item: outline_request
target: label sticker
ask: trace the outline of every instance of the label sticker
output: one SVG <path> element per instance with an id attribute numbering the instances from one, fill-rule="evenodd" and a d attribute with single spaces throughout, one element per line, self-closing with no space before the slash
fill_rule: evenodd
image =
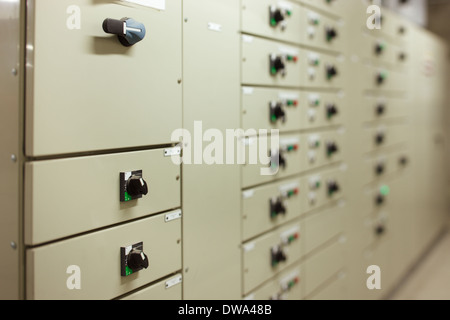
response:
<path id="1" fill-rule="evenodd" d="M 254 190 L 246 190 L 248 191 L 244 191 L 243 194 L 243 198 L 246 199 L 253 197 L 255 192 Z"/>
<path id="2" fill-rule="evenodd" d="M 254 88 L 250 87 L 243 87 L 242 90 L 243 94 L 246 95 L 252 95 L 254 91 Z"/>
<path id="3" fill-rule="evenodd" d="M 244 35 L 242 35 L 242 38 L 243 42 L 248 43 L 252 43 L 254 39 L 252 36 Z"/>
<path id="4" fill-rule="evenodd" d="M 222 26 L 220 24 L 209 22 L 208 25 L 208 29 L 213 31 L 220 32 L 222 31 Z"/>
<path id="5" fill-rule="evenodd" d="M 165 10 L 165 0 L 122 0 L 120 1 L 132 3 L 143 6 L 153 8 L 160 10 Z"/>

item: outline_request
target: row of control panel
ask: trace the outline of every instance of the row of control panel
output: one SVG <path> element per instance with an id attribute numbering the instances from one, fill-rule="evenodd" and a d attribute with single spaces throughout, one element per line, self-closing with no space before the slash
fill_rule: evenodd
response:
<path id="1" fill-rule="evenodd" d="M 345 238 L 344 233 L 346 176 L 345 153 L 345 119 L 348 108 L 346 93 L 345 46 L 347 37 L 343 31 L 344 20 L 331 9 L 337 4 L 316 2 L 312 4 L 299 1 L 253 0 L 243 0 L 242 4 L 241 25 L 241 87 L 241 124 L 245 130 L 254 129 L 255 133 L 245 138 L 246 154 L 251 154 L 252 148 L 263 147 L 261 140 L 266 140 L 266 135 L 256 134 L 262 130 L 278 130 L 279 136 L 272 133 L 266 145 L 270 163 L 253 164 L 248 155 L 242 169 L 242 271 L 243 283 L 242 294 L 245 299 L 297 300 L 311 299 L 339 279 L 343 279 Z M 273 173 L 265 176 L 260 173 L 269 166 Z M 274 148 L 272 143 L 275 138 L 279 141 L 279 148 Z"/>
<path id="2" fill-rule="evenodd" d="M 420 173 L 431 166 L 433 156 L 420 157 L 426 139 L 417 139 L 419 110 L 425 119 L 441 106 L 418 108 L 414 91 L 437 92 L 436 80 L 428 73 L 422 89 L 413 85 L 418 70 L 412 67 L 420 59 L 414 38 L 420 29 L 382 8 L 382 15 L 372 22 L 381 22 L 381 29 L 368 29 L 367 9 L 373 2 L 364 0 L 171 0 L 161 1 L 30 0 L 26 2 L 0 0 L 0 9 L 14 5 L 20 13 L 15 22 L 19 30 L 27 31 L 14 45 L 0 36 L 2 47 L 24 49 L 23 65 L 15 66 L 7 77 L 17 77 L 17 91 L 24 94 L 17 102 L 17 114 L 24 117 L 15 126 L 1 118 L 0 136 L 11 137 L 11 132 L 18 132 L 20 149 L 7 158 L 8 167 L 0 156 L 0 173 L 6 177 L 11 171 L 11 163 L 18 168 L 15 182 L 0 197 L 15 200 L 14 226 L 7 214 L 0 216 L 2 268 L 16 271 L 0 278 L 0 296 L 20 299 L 116 299 L 117 300 L 246 299 L 247 300 L 384 299 L 421 251 L 410 248 L 417 243 L 422 250 L 428 242 L 420 239 L 422 224 L 428 228 L 428 240 L 439 221 L 427 218 L 434 215 L 434 202 L 439 196 L 419 193 L 415 185 L 427 176 Z M 243 154 L 240 163 L 191 164 L 186 162 L 190 150 L 195 159 L 203 159 L 207 150 L 219 159 L 221 136 L 208 136 L 211 133 L 239 129 L 245 134 L 234 134 Z M 367 269 L 371 264 L 382 268 L 382 291 L 367 288 Z M 20 230 L 17 240 L 9 237 L 10 230 Z M 432 204 L 425 214 L 420 200 Z M 0 74 L 9 61 L 0 58 Z M 197 132 L 197 123 L 209 133 Z M 14 200 L 5 201 L 5 213 Z"/>

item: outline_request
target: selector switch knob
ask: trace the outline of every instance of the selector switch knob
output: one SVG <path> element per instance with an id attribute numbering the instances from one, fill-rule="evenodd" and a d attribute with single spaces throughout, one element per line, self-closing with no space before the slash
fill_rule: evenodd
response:
<path id="1" fill-rule="evenodd" d="M 142 251 L 137 249 L 133 249 L 129 254 L 127 260 L 127 265 L 134 273 L 143 269 L 147 269 L 149 267 L 149 263 L 147 255 Z"/>
<path id="2" fill-rule="evenodd" d="M 128 179 L 126 185 L 128 194 L 133 197 L 145 195 L 149 194 L 148 193 L 148 186 L 144 179 L 143 178 L 139 176 L 134 175 Z"/>
<path id="3" fill-rule="evenodd" d="M 334 154 L 338 152 L 339 150 L 338 146 L 333 142 L 329 142 L 327 145 L 327 155 L 330 157 Z"/>
<path id="4" fill-rule="evenodd" d="M 281 103 L 271 103 L 270 106 L 270 120 L 273 124 L 274 123 L 280 119 L 281 119 L 283 123 L 286 121 L 286 114 Z"/>
<path id="5" fill-rule="evenodd" d="M 272 199 L 270 202 L 270 207 L 271 211 L 270 214 L 271 218 L 274 218 L 281 214 L 285 215 L 287 211 L 284 205 L 282 200 L 279 198 L 277 199 Z"/>
<path id="6" fill-rule="evenodd" d="M 378 164 L 375 169 L 376 175 L 382 175 L 384 173 L 385 169 L 385 168 L 384 164 Z"/>
<path id="7" fill-rule="evenodd" d="M 336 193 L 340 191 L 340 187 L 336 181 L 330 181 L 328 184 L 328 192 L 330 196 L 331 196 Z"/>
<path id="8" fill-rule="evenodd" d="M 375 228 L 375 232 L 377 236 L 382 236 L 385 232 L 385 227 L 383 225 L 379 225 Z"/>
<path id="9" fill-rule="evenodd" d="M 338 72 L 335 66 L 331 65 L 328 65 L 326 69 L 327 77 L 329 80 L 338 75 Z"/>
<path id="10" fill-rule="evenodd" d="M 330 119 L 337 115 L 339 114 L 337 113 L 339 113 L 337 108 L 336 105 L 332 104 L 326 107 L 327 111 L 327 118 Z"/>
<path id="11" fill-rule="evenodd" d="M 271 75 L 275 75 L 279 73 L 280 71 L 283 76 L 285 75 L 285 63 L 283 58 L 284 57 L 271 55 L 270 58 L 270 71 Z"/>
<path id="12" fill-rule="evenodd" d="M 338 35 L 338 34 L 335 28 L 329 27 L 327 27 L 326 30 L 326 38 L 328 42 L 330 42 L 335 39 Z"/>
<path id="13" fill-rule="evenodd" d="M 385 141 L 385 135 L 382 133 L 378 133 L 375 138 L 375 143 L 378 145 L 380 145 L 384 143 Z"/>
<path id="14" fill-rule="evenodd" d="M 117 35 L 120 42 L 123 46 L 128 47 L 132 46 L 137 43 L 141 41 L 145 38 L 146 33 L 146 29 L 144 24 L 138 22 L 130 18 L 126 18 L 119 20 L 109 18 L 104 20 L 103 25 L 103 29 L 105 33 Z"/>
<path id="15" fill-rule="evenodd" d="M 381 116 L 384 115 L 384 114 L 386 110 L 386 106 L 383 104 L 379 104 L 376 108 L 376 114 L 377 116 Z"/>
<path id="16" fill-rule="evenodd" d="M 377 206 L 379 206 L 383 205 L 385 201 L 385 197 L 382 195 L 380 194 L 376 196 L 375 202 Z"/>
<path id="17" fill-rule="evenodd" d="M 270 13 L 270 25 L 272 26 L 276 26 L 281 22 L 285 20 L 285 18 L 281 10 L 279 9 L 275 9 L 275 10 L 271 8 Z"/>

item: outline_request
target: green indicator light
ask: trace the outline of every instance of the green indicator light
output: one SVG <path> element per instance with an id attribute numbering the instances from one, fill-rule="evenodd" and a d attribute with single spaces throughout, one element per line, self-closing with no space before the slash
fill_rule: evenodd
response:
<path id="1" fill-rule="evenodd" d="M 321 184 L 320 182 L 316 182 L 316 187 L 319 188 L 320 188 Z"/>
<path id="2" fill-rule="evenodd" d="M 385 186 L 387 185 L 383 186 L 380 189 L 380 193 L 384 196 L 385 196 L 389 195 L 390 191 L 390 190 L 389 186 Z"/>
<path id="3" fill-rule="evenodd" d="M 271 120 L 273 123 L 277 121 L 277 118 L 274 114 L 271 118 Z"/>
<path id="4" fill-rule="evenodd" d="M 388 78 L 387 77 L 387 73 L 381 73 L 381 77 L 384 79 Z"/>
<path id="5" fill-rule="evenodd" d="M 124 197 L 126 202 L 127 201 L 131 201 L 132 199 L 132 197 L 127 193 L 129 192 L 125 192 Z"/>
<path id="6" fill-rule="evenodd" d="M 294 104 L 293 101 L 289 100 L 288 99 L 287 104 L 288 106 L 292 106 Z"/>
<path id="7" fill-rule="evenodd" d="M 291 10 L 287 10 L 286 12 L 288 16 L 291 16 L 292 15 L 292 11 Z"/>
<path id="8" fill-rule="evenodd" d="M 276 267 L 278 264 L 278 262 L 276 261 L 272 261 L 272 267 Z"/>
<path id="9" fill-rule="evenodd" d="M 272 18 L 270 22 L 272 26 L 276 26 L 277 24 L 276 20 Z"/>
<path id="10" fill-rule="evenodd" d="M 277 72 L 276 68 L 274 67 L 271 68 L 271 73 L 274 74 L 278 73 Z"/>
<path id="11" fill-rule="evenodd" d="M 272 218 L 275 218 L 277 216 L 276 212 L 272 212 L 271 215 Z"/>
<path id="12" fill-rule="evenodd" d="M 317 107 L 320 103 L 320 101 L 318 100 L 317 101 L 316 99 L 315 104 Z"/>
<path id="13" fill-rule="evenodd" d="M 290 197 L 294 196 L 295 192 L 293 191 L 289 191 L 288 193 L 288 197 Z"/>
<path id="14" fill-rule="evenodd" d="M 293 151 L 294 149 L 294 147 L 292 146 L 288 146 L 287 150 L 289 151 Z"/>
<path id="15" fill-rule="evenodd" d="M 289 281 L 288 287 L 291 288 L 296 284 L 294 283 L 296 282 L 292 281 L 290 283 Z"/>
<path id="16" fill-rule="evenodd" d="M 320 62 L 317 58 L 317 61 L 316 59 L 314 63 L 317 67 L 320 63 Z"/>
<path id="17" fill-rule="evenodd" d="M 318 141 L 315 143 L 316 147 L 319 147 L 320 146 L 320 142 Z"/>
<path id="18" fill-rule="evenodd" d="M 293 59 L 294 58 L 290 55 L 288 55 L 287 58 L 288 61 L 292 61 Z"/>
<path id="19" fill-rule="evenodd" d="M 314 22 L 315 25 L 318 25 L 319 24 L 319 20 L 317 19 L 315 19 Z"/>

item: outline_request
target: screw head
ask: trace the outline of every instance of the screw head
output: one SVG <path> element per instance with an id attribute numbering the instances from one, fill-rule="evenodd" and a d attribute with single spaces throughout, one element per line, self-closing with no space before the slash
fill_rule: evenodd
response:
<path id="1" fill-rule="evenodd" d="M 16 250 L 17 248 L 17 244 L 15 242 L 11 242 L 10 244 L 12 248 L 12 249 Z"/>
<path id="2" fill-rule="evenodd" d="M 17 156 L 13 154 L 12 156 L 11 154 L 11 161 L 15 163 L 16 161 L 17 163 Z"/>
<path id="3" fill-rule="evenodd" d="M 12 72 L 12 75 L 17 76 L 18 74 L 18 70 L 15 68 L 13 68 L 11 72 Z"/>

